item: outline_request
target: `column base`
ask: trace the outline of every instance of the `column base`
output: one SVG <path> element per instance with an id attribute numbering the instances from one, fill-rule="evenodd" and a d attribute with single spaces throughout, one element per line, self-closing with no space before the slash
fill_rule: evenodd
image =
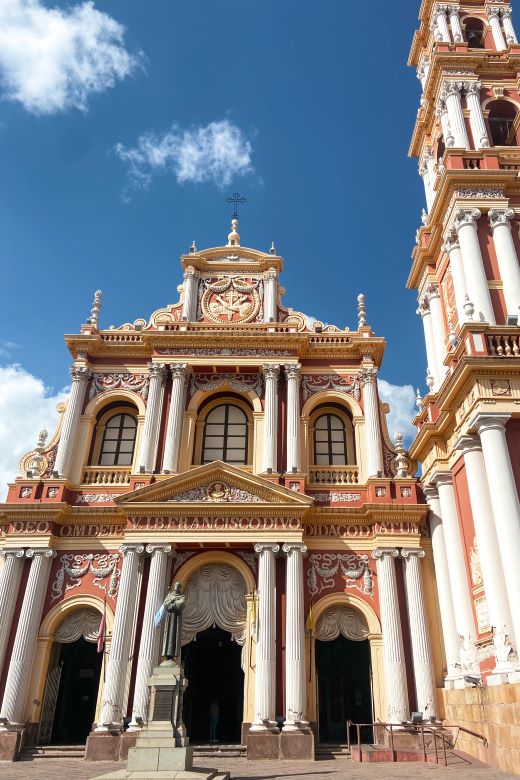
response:
<path id="1" fill-rule="evenodd" d="M 294 730 L 282 731 L 280 737 L 280 759 L 287 760 L 299 760 L 314 761 L 314 735 L 310 728 Z"/>
<path id="2" fill-rule="evenodd" d="M 269 730 L 252 732 L 251 728 L 246 740 L 247 752 L 247 760 L 277 760 L 280 756 L 280 732 L 275 733 Z"/>
<path id="3" fill-rule="evenodd" d="M 10 729 L 2 729 L 0 732 L 0 761 L 8 761 L 13 762 L 17 760 L 21 748 L 22 736 L 22 730 Z"/>
<path id="4" fill-rule="evenodd" d="M 279 730 L 278 724 L 274 721 L 265 720 L 261 722 L 253 722 L 249 727 L 248 733 L 268 733 L 270 732 L 278 734 Z"/>
<path id="5" fill-rule="evenodd" d="M 120 746 L 121 736 L 119 732 L 101 731 L 94 731 L 89 734 L 86 744 L 85 761 L 118 761 L 120 757 Z"/>

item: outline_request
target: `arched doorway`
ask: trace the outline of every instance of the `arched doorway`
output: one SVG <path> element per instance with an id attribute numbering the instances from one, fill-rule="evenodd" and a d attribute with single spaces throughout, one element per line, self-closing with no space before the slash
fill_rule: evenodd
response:
<path id="1" fill-rule="evenodd" d="M 199 569 L 189 578 L 186 588 L 186 607 L 183 613 L 182 634 L 183 656 L 188 687 L 185 694 L 183 714 L 188 733 L 192 742 L 207 743 L 212 736 L 214 741 L 225 743 L 240 743 L 244 695 L 243 646 L 245 641 L 247 612 L 246 594 L 247 586 L 240 572 L 233 567 L 221 564 L 207 564 Z M 210 720 L 212 713 L 216 723 L 215 733 L 210 735 Z"/>
<path id="2" fill-rule="evenodd" d="M 315 640 L 315 655 L 318 708 L 318 725 L 320 742 L 340 743 L 346 740 L 346 723 L 348 719 L 356 723 L 371 723 L 373 719 L 370 649 L 368 638 L 369 630 L 363 615 L 356 610 L 346 606 L 336 606 L 328 609 L 320 617 L 316 625 Z M 363 734 L 364 739 L 371 739 L 371 734 Z"/>
<path id="3" fill-rule="evenodd" d="M 101 617 L 100 613 L 95 610 L 86 608 L 78 610 L 68 615 L 59 626 L 56 632 L 50 655 L 48 671 L 44 692 L 38 738 L 38 744 L 84 744 L 89 733 L 95 714 L 103 655 L 97 652 L 97 639 Z"/>

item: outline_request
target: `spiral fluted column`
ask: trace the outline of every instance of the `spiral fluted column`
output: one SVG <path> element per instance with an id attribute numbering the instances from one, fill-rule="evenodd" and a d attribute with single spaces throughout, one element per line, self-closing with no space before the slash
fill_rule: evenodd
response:
<path id="1" fill-rule="evenodd" d="M 60 477 L 68 478 L 71 464 L 73 450 L 76 439 L 80 417 L 82 412 L 88 380 L 92 374 L 87 367 L 74 365 L 70 369 L 72 383 L 69 397 L 63 418 L 54 469 Z"/>
<path id="2" fill-rule="evenodd" d="M 384 474 L 384 467 L 382 449 L 382 442 L 377 391 L 377 368 L 366 368 L 361 375 L 361 379 L 363 386 L 363 396 L 366 436 L 367 458 L 367 477 L 373 477 L 379 474 Z"/>
<path id="3" fill-rule="evenodd" d="M 265 385 L 265 401 L 264 414 L 265 418 L 263 442 L 263 472 L 271 471 L 276 473 L 278 469 L 277 458 L 278 420 L 278 382 L 280 369 L 278 365 L 267 364 L 262 367 Z"/>
<path id="4" fill-rule="evenodd" d="M 152 473 L 155 467 L 160 419 L 163 395 L 165 375 L 165 367 L 163 364 L 149 363 L 150 381 L 146 411 L 143 430 L 139 460 L 139 465 L 147 473 Z"/>
<path id="5" fill-rule="evenodd" d="M 185 363 L 170 364 L 172 379 L 171 397 L 167 423 L 164 454 L 163 461 L 163 471 L 177 473 L 178 467 L 186 398 L 187 373 L 188 365 Z"/>
<path id="6" fill-rule="evenodd" d="M 300 384 L 301 365 L 297 364 L 289 364 L 285 366 L 285 371 L 287 382 L 287 404 L 286 408 L 287 424 L 287 472 L 298 472 L 300 469 L 300 392 L 299 388 Z"/>
<path id="7" fill-rule="evenodd" d="M 276 608 L 275 555 L 281 550 L 278 544 L 272 544 L 260 543 L 255 545 L 255 552 L 259 555 L 258 594 L 256 663 L 255 686 L 254 720 L 251 727 L 251 732 L 273 730 L 277 728 L 275 719 L 276 695 Z"/>
<path id="8" fill-rule="evenodd" d="M 23 567 L 23 561 L 25 553 L 23 549 L 13 549 L 0 550 L 0 554 L 4 559 L 4 565 L 0 573 L 0 674 L 1 674 L 10 633 Z"/>
<path id="9" fill-rule="evenodd" d="M 305 643 L 305 628 L 303 578 L 303 557 L 307 550 L 306 544 L 298 543 L 285 543 L 282 548 L 287 557 L 286 566 L 286 634 L 285 650 L 286 670 L 286 719 L 283 727 L 283 731 L 292 731 L 308 726 L 306 716 Z"/>

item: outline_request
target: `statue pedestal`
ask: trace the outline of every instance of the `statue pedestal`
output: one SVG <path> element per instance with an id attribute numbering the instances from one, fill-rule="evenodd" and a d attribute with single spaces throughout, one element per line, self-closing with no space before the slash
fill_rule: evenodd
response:
<path id="1" fill-rule="evenodd" d="M 138 735 L 135 747 L 129 749 L 127 768 L 98 777 L 96 780 L 160 780 L 228 780 L 229 774 L 203 769 L 193 770 L 193 749 L 189 744 L 182 718 L 182 698 L 186 683 L 183 679 L 181 669 L 173 660 L 155 668 L 149 683 L 151 691 L 150 704 L 150 721 Z"/>

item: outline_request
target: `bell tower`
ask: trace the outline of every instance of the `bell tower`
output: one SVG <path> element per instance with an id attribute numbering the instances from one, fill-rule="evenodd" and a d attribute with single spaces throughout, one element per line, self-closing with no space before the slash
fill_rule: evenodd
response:
<path id="1" fill-rule="evenodd" d="M 510 3 L 500 0 L 473 0 L 445 3 L 423 0 L 409 61 L 416 68 L 422 94 L 409 153 L 418 159 L 419 173 L 424 183 L 426 204 L 416 236 L 408 287 L 418 291 L 418 313 L 425 336 L 427 390 L 424 399 L 418 389 L 417 435 L 409 454 L 423 463 L 422 485 L 428 500 L 446 659 L 445 689 L 511 683 L 520 679 L 518 652 L 520 641 L 520 313 L 520 101 L 519 88 L 520 54 Z M 449 695 L 445 707 L 449 718 Z"/>

